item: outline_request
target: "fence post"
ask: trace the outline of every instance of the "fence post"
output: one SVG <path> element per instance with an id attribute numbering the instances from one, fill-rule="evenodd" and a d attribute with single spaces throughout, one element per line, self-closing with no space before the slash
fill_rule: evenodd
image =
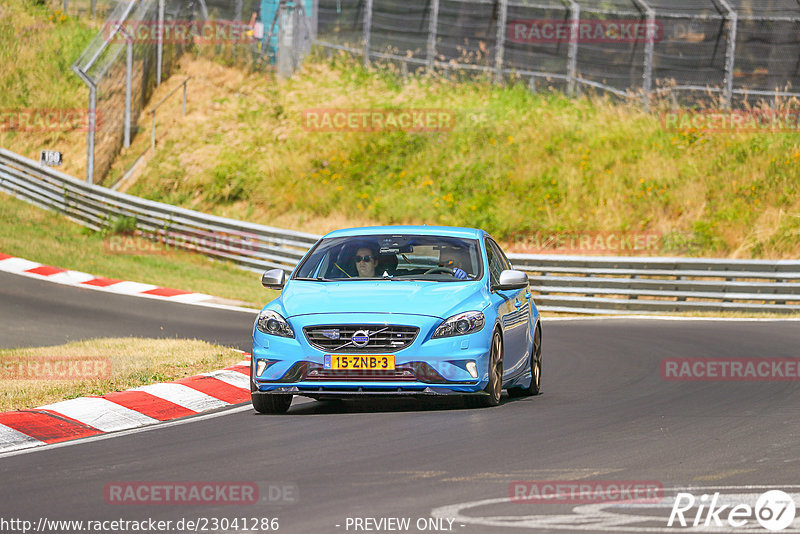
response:
<path id="1" fill-rule="evenodd" d="M 126 32 L 126 63 L 125 96 L 124 123 L 124 147 L 129 149 L 130 145 L 131 115 L 131 96 L 132 72 L 133 64 L 132 66 L 133 46 L 131 37 Z"/>
<path id="2" fill-rule="evenodd" d="M 436 44 L 438 25 L 439 4 L 439 0 L 432 0 L 431 5 L 427 46 L 427 65 L 428 73 L 432 75 L 434 68 L 435 57 L 436 51 Z"/>
<path id="3" fill-rule="evenodd" d="M 91 0 L 91 13 L 93 18 L 96 18 L 96 12 L 97 4 L 97 0 Z"/>
<path id="4" fill-rule="evenodd" d="M 318 28 L 319 18 L 318 14 L 319 8 L 319 0 L 312 0 L 311 26 L 311 37 L 312 43 L 317 40 L 318 34 Z"/>
<path id="5" fill-rule="evenodd" d="M 96 86 L 86 73 L 81 70 L 77 65 L 73 65 L 72 70 L 82 79 L 89 89 L 88 129 L 87 132 L 87 156 L 86 179 L 87 183 L 93 184 L 94 160 L 94 148 L 96 124 Z"/>
<path id="6" fill-rule="evenodd" d="M 567 74 L 568 86 L 567 91 L 570 96 L 574 96 L 576 88 L 577 68 L 577 58 L 579 35 L 580 13 L 580 7 L 575 0 L 569 0 L 571 29 L 570 34 L 570 39 L 568 55 L 568 65 Z"/>
<path id="7" fill-rule="evenodd" d="M 644 11 L 646 18 L 646 26 L 647 24 L 643 78 L 643 106 L 647 112 L 650 108 L 650 99 L 652 90 L 653 76 L 653 62 L 655 35 L 655 11 L 647 4 L 645 0 L 633 0 Z"/>
<path id="8" fill-rule="evenodd" d="M 95 158 L 95 143 L 97 120 L 97 88 L 93 83 L 90 87 L 90 103 L 88 116 L 89 120 L 87 140 L 87 184 L 93 185 L 94 166 Z"/>
<path id="9" fill-rule="evenodd" d="M 736 48 L 736 43 L 738 28 L 738 14 L 735 9 L 731 6 L 727 0 L 716 0 L 727 12 L 726 19 L 728 27 L 728 40 L 726 52 L 725 71 L 725 77 L 723 89 L 723 105 L 727 110 L 732 106 L 733 82 Z"/>
<path id="10" fill-rule="evenodd" d="M 160 85 L 162 77 L 163 46 L 164 36 L 165 1 L 166 0 L 159 0 L 158 5 L 158 32 L 157 53 L 156 76 L 156 85 Z"/>
<path id="11" fill-rule="evenodd" d="M 499 0 L 499 9 L 497 27 L 495 63 L 495 83 L 501 83 L 503 78 L 503 64 L 504 58 L 505 40 L 507 29 L 507 20 L 508 0 Z"/>
<path id="12" fill-rule="evenodd" d="M 369 50 L 371 38 L 371 29 L 373 5 L 373 0 L 366 0 L 366 4 L 364 16 L 363 37 L 363 61 L 365 67 L 369 67 L 370 62 L 369 57 Z"/>

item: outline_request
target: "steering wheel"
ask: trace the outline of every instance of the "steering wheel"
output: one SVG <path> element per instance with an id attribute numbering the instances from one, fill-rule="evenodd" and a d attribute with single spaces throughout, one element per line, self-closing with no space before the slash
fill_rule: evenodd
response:
<path id="1" fill-rule="evenodd" d="M 454 275 L 454 270 L 446 267 L 438 267 L 438 266 L 430 269 L 425 272 L 424 275 L 432 274 L 438 272 L 442 272 Z"/>

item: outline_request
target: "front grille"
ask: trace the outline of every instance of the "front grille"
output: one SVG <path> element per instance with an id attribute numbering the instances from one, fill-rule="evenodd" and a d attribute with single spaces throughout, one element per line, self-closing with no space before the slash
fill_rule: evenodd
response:
<path id="1" fill-rule="evenodd" d="M 322 380 L 345 381 L 349 380 L 368 381 L 416 381 L 413 369 L 409 368 L 399 368 L 395 370 L 388 371 L 384 370 L 328 370 L 320 368 L 318 369 L 311 369 L 306 376 L 304 380 Z"/>
<path id="2" fill-rule="evenodd" d="M 306 338 L 311 345 L 325 352 L 350 353 L 389 353 L 398 351 L 411 345 L 419 332 L 419 327 L 395 325 L 320 325 L 316 326 L 303 328 Z M 367 332 L 369 340 L 363 347 L 359 347 L 352 343 L 353 335 L 360 331 Z"/>

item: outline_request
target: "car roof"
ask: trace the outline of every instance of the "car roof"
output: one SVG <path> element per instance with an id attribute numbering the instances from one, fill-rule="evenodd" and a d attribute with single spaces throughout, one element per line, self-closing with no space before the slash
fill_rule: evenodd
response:
<path id="1" fill-rule="evenodd" d="M 473 239 L 478 239 L 485 235 L 484 231 L 479 229 L 471 228 L 440 226 L 416 225 L 400 225 L 396 226 L 381 226 L 341 229 L 333 231 L 325 235 L 324 238 L 392 234 L 428 235 L 454 237 Z"/>

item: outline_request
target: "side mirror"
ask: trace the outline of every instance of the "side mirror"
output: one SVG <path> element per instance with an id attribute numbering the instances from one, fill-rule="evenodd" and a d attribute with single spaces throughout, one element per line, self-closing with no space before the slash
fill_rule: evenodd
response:
<path id="1" fill-rule="evenodd" d="M 492 289 L 503 290 L 514 290 L 523 289 L 528 286 L 528 278 L 527 274 L 521 271 L 513 270 L 503 270 L 500 275 L 499 284 L 494 285 Z"/>
<path id="2" fill-rule="evenodd" d="M 279 290 L 283 288 L 285 284 L 286 274 L 282 269 L 273 269 L 266 271 L 262 274 L 261 283 L 266 288 Z"/>

